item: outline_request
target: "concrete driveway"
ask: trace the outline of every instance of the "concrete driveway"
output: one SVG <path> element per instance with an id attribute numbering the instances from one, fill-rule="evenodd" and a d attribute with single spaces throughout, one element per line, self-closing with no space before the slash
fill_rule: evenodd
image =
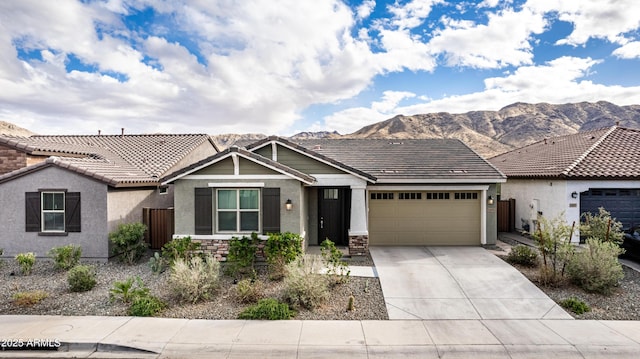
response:
<path id="1" fill-rule="evenodd" d="M 370 251 L 380 280 L 390 319 L 571 319 L 573 318 L 518 271 L 481 247 L 371 247 Z"/>

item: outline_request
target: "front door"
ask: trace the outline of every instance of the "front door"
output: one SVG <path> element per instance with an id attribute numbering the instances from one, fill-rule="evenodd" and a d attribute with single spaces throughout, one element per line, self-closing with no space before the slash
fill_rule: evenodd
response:
<path id="1" fill-rule="evenodd" d="M 348 228 L 350 211 L 349 206 L 350 202 L 349 197 L 350 192 L 348 188 L 335 187 L 337 188 L 319 188 L 319 202 L 318 245 L 328 238 L 337 245 L 348 245 Z"/>

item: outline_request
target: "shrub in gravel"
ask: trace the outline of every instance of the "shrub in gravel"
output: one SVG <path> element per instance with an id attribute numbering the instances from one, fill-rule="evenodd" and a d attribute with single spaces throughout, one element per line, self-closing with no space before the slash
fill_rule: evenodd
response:
<path id="1" fill-rule="evenodd" d="M 113 245 L 112 253 L 119 256 L 119 259 L 123 262 L 129 264 L 135 264 L 146 252 L 148 245 L 144 240 L 144 234 L 147 228 L 143 223 L 126 223 L 124 224 L 120 224 L 117 229 L 109 234 L 109 238 Z"/>
<path id="2" fill-rule="evenodd" d="M 55 247 L 50 250 L 48 254 L 54 261 L 56 269 L 67 270 L 73 267 L 79 263 L 81 257 L 82 251 L 81 247 L 70 244 L 65 246 Z"/>
<path id="3" fill-rule="evenodd" d="M 569 298 L 564 300 L 560 302 L 560 305 L 578 315 L 583 314 L 586 312 L 590 312 L 591 308 L 583 301 L 575 297 L 571 297 Z"/>
<path id="4" fill-rule="evenodd" d="M 234 292 L 236 298 L 239 302 L 244 303 L 254 303 L 258 301 L 263 295 L 264 290 L 264 286 L 262 282 L 258 280 L 244 279 L 238 282 L 235 287 Z"/>
<path id="5" fill-rule="evenodd" d="M 587 240 L 587 248 L 577 252 L 570 261 L 567 270 L 571 280 L 586 291 L 604 294 L 610 294 L 614 288 L 624 276 L 622 266 L 618 260 L 618 256 L 624 251 L 618 245 L 612 242 L 601 242 L 595 239 L 591 238 Z"/>
<path id="6" fill-rule="evenodd" d="M 140 316 L 144 317 L 153 316 L 163 310 L 167 306 L 165 302 L 158 298 L 152 295 L 144 295 L 135 297 L 128 310 L 128 315 L 135 316 Z"/>
<path id="7" fill-rule="evenodd" d="M 110 301 L 112 302 L 118 300 L 122 301 L 124 303 L 128 303 L 140 296 L 144 296 L 149 295 L 150 290 L 144 284 L 140 277 L 135 278 L 131 277 L 124 281 L 116 281 L 113 285 L 109 292 Z"/>
<path id="8" fill-rule="evenodd" d="M 296 315 L 295 311 L 292 311 L 286 303 L 282 303 L 273 298 L 261 299 L 257 304 L 256 304 L 245 309 L 239 314 L 238 319 L 263 320 L 285 320 L 290 319 Z"/>
<path id="9" fill-rule="evenodd" d="M 306 255 L 299 258 L 295 261 L 287 265 L 287 275 L 284 280 L 285 285 L 284 298 L 291 304 L 296 307 L 303 307 L 312 310 L 327 300 L 329 296 L 328 281 L 327 275 L 319 274 L 323 267 L 322 261 L 320 257 L 315 255 Z"/>
<path id="10" fill-rule="evenodd" d="M 48 297 L 48 293 L 40 290 L 35 291 L 19 292 L 14 294 L 12 298 L 13 298 L 13 303 L 19 306 L 31 306 L 36 304 Z"/>
<path id="11" fill-rule="evenodd" d="M 506 258 L 509 263 L 522 265 L 524 266 L 533 267 L 538 264 L 538 255 L 536 251 L 532 248 L 526 245 L 517 245 L 512 247 L 510 252 Z"/>
<path id="12" fill-rule="evenodd" d="M 331 279 L 331 283 L 334 284 L 346 283 L 349 278 L 350 272 L 348 264 L 344 261 L 342 259 L 343 254 L 330 239 L 325 239 L 321 244 L 321 254 L 324 264 L 327 269 L 327 273 Z"/>
<path id="13" fill-rule="evenodd" d="M 250 237 L 244 236 L 240 238 L 233 236 L 229 242 L 229 252 L 227 256 L 227 262 L 226 267 L 232 276 L 243 275 L 249 275 L 253 278 L 257 277 L 254 265 L 257 248 L 259 240 L 257 233 L 252 233 Z"/>
<path id="14" fill-rule="evenodd" d="M 96 279 L 96 272 L 94 267 L 86 265 L 77 265 L 70 269 L 67 275 L 67 280 L 69 285 L 72 292 L 83 292 L 88 291 L 94 288 L 97 282 Z"/>
<path id="15" fill-rule="evenodd" d="M 612 242 L 618 244 L 622 243 L 624 235 L 622 228 L 623 227 L 622 223 L 612 218 L 610 212 L 607 211 L 601 206 L 597 215 L 594 215 L 588 212 L 582 213 L 582 223 L 580 227 L 580 234 L 588 238 L 593 238 L 603 242 Z"/>
<path id="16" fill-rule="evenodd" d="M 30 252 L 26 253 L 19 253 L 15 258 L 19 265 L 21 272 L 23 275 L 27 275 L 31 274 L 33 267 L 34 266 L 36 261 L 36 257 L 34 253 Z"/>
<path id="17" fill-rule="evenodd" d="M 537 243 L 539 252 L 541 257 L 541 264 L 539 267 L 539 280 L 542 285 L 556 285 L 562 282 L 565 277 L 565 270 L 575 250 L 570 241 L 575 227 L 567 224 L 564 219 L 564 213 L 562 213 L 549 221 L 544 216 L 538 216 L 537 227 L 534 231 L 533 236 Z"/>
<path id="18" fill-rule="evenodd" d="M 161 257 L 167 262 L 169 266 L 173 265 L 176 259 L 180 259 L 187 260 L 191 257 L 194 252 L 200 249 L 201 244 L 198 242 L 193 242 L 190 236 L 185 236 L 187 237 L 182 237 L 173 239 L 165 244 L 162 248 L 162 252 Z"/>
<path id="19" fill-rule="evenodd" d="M 302 238 L 297 234 L 289 232 L 283 233 L 271 233 L 265 243 L 264 252 L 268 263 L 269 277 L 272 280 L 281 280 L 286 274 L 286 265 L 292 262 L 302 254 Z"/>
<path id="20" fill-rule="evenodd" d="M 193 303 L 211 298 L 217 288 L 219 279 L 220 265 L 210 254 L 203 258 L 199 257 L 194 257 L 187 261 L 181 259 L 177 259 L 172 268 L 168 283 L 171 289 L 180 301 Z"/>

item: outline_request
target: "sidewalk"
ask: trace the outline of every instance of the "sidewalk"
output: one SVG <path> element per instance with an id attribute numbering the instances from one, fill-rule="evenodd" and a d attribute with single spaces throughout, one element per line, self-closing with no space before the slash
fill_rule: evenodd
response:
<path id="1" fill-rule="evenodd" d="M 0 351 L 0 358 L 53 357 L 60 358 L 322 358 L 495 358 L 599 358 L 603 357 L 634 358 L 640 353 L 640 321 L 524 320 L 405 320 L 383 321 L 283 321 L 197 320 L 157 318 L 28 316 L 7 315 L 0 317 L 0 339 L 5 343 L 9 339 L 60 342 L 59 351 Z"/>

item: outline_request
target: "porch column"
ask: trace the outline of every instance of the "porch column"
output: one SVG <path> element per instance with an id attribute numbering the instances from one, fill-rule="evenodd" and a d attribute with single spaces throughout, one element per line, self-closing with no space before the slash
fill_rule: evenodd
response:
<path id="1" fill-rule="evenodd" d="M 367 218 L 366 195 L 366 186 L 351 186 L 351 211 L 349 233 L 349 255 L 365 255 L 368 250 L 368 235 Z"/>
<path id="2" fill-rule="evenodd" d="M 481 215 L 480 232 L 481 236 L 480 237 L 481 243 L 483 246 L 487 244 L 487 190 L 482 190 L 481 193 Z"/>

